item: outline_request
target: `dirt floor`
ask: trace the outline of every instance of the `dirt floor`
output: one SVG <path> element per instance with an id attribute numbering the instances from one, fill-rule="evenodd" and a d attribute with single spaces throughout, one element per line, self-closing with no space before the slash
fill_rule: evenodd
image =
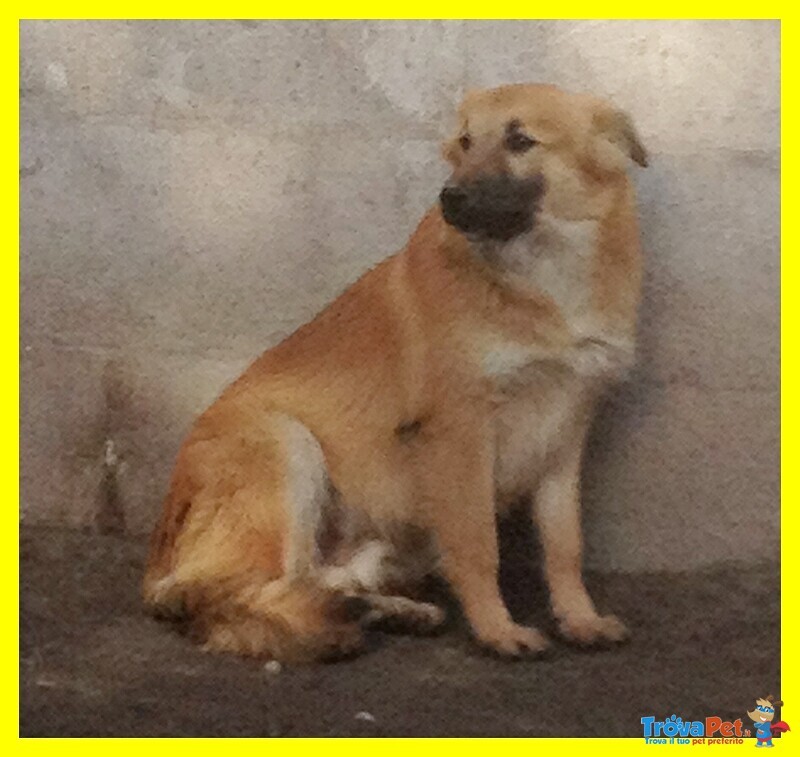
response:
<path id="1" fill-rule="evenodd" d="M 334 664 L 269 672 L 260 662 L 203 654 L 186 640 L 143 613 L 137 596 L 144 554 L 141 540 L 77 532 L 24 528 L 21 541 L 21 736 L 642 736 L 641 716 L 678 714 L 685 719 L 718 715 L 728 720 L 744 717 L 756 697 L 779 692 L 779 574 L 777 566 L 731 567 L 701 573 L 590 576 L 590 585 L 601 609 L 613 609 L 633 630 L 633 641 L 619 648 L 587 652 L 559 643 L 547 659 L 509 663 L 483 655 L 474 648 L 456 612 L 444 634 L 427 639 L 374 634 L 367 654 Z M 519 618 L 549 628 L 541 586 L 529 558 L 504 565 L 502 585 L 513 613 Z M 516 555 L 528 552 L 527 535 L 506 528 L 503 539 Z"/>

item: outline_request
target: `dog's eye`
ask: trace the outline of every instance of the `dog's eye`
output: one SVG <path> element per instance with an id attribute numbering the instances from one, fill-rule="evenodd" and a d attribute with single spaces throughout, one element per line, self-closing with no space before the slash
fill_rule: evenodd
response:
<path id="1" fill-rule="evenodd" d="M 470 149 L 472 142 L 471 138 L 467 133 L 459 137 L 459 144 L 463 151 L 467 151 Z"/>
<path id="2" fill-rule="evenodd" d="M 538 143 L 538 141 L 521 132 L 513 132 L 515 133 L 508 134 L 505 139 L 505 144 L 508 150 L 512 152 L 520 153 L 528 151 Z"/>

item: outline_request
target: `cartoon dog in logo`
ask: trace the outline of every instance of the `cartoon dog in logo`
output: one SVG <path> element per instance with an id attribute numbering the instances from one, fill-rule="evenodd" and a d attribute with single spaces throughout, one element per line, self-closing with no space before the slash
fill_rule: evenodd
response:
<path id="1" fill-rule="evenodd" d="M 773 695 L 763 699 L 757 699 L 755 709 L 747 713 L 750 719 L 754 721 L 756 740 L 756 747 L 773 747 L 772 738 L 776 735 L 790 730 L 789 725 L 783 721 L 773 722 L 775 715 L 775 708 L 783 705 L 783 701 L 775 701 Z"/>

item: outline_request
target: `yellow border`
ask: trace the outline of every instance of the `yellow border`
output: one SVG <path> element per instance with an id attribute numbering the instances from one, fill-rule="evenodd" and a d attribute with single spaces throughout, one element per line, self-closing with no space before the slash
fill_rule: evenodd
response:
<path id="1" fill-rule="evenodd" d="M 641 3 L 614 3 L 615 12 L 597 16 L 598 7 L 587 3 L 577 3 L 577 7 L 586 7 L 587 13 L 547 13 L 547 8 L 542 8 L 543 13 L 531 15 L 532 8 L 529 4 L 504 2 L 498 5 L 494 3 L 441 3 L 437 6 L 420 0 L 413 0 L 403 3 L 337 3 L 335 13 L 327 3 L 309 3 L 304 6 L 306 13 L 302 16 L 297 15 L 297 7 L 291 3 L 266 5 L 254 3 L 237 3 L 233 6 L 241 13 L 217 14 L 215 5 L 200 3 L 160 3 L 149 1 L 135 4 L 125 15 L 101 13 L 104 8 L 93 3 L 69 3 L 69 12 L 64 12 L 64 3 L 37 3 L 32 10 L 20 15 L 19 19 L 138 19 L 217 20 L 246 18 L 280 20 L 336 19 L 387 20 L 418 19 L 495 20 L 623 19 L 635 19 L 643 7 Z M 670 15 L 651 14 L 645 18 L 654 20 L 697 19 L 745 19 L 752 20 L 781 18 L 777 8 L 771 8 L 774 12 L 751 13 L 731 14 L 737 5 L 709 4 L 707 13 L 697 16 L 698 5 L 686 2 L 673 4 L 663 3 L 664 10 L 670 10 Z M 165 8 L 186 10 L 185 14 L 177 10 L 165 14 Z M 208 7 L 208 12 L 202 13 L 197 10 Z M 494 13 L 485 12 L 489 8 L 498 10 Z M 673 13 L 681 9 L 685 10 L 684 14 Z M 435 9 L 441 9 L 441 13 L 431 13 Z M 383 11 L 377 16 L 375 10 Z"/>
<path id="2" fill-rule="evenodd" d="M 10 496 L 5 510 L 8 523 L 2 555 L 6 575 L 15 577 L 3 584 L 3 604 L 9 616 L 3 626 L 4 680 L 9 688 L 3 715 L 3 739 L 14 752 L 29 754 L 101 755 L 112 749 L 120 754 L 138 754 L 142 747 L 136 739 L 18 739 L 19 676 L 18 516 L 10 502 L 19 500 L 19 240 L 18 235 L 19 201 L 18 169 L 19 163 L 19 20 L 39 18 L 261 18 L 285 19 L 299 18 L 297 5 L 285 2 L 268 5 L 253 3 L 226 4 L 224 16 L 213 4 L 178 2 L 139 2 L 124 14 L 98 3 L 40 3 L 25 7 L 2 25 L 2 76 L 9 92 L 2 121 L 9 163 L 14 169 L 13 187 L 3 202 L 8 253 L 2 258 L 4 272 L 0 301 L 3 342 L 14 368 L 4 372 L 2 415 L 6 449 L 2 466 L 3 488 Z M 487 749 L 528 756 L 531 750 L 548 749 L 622 755 L 659 748 L 645 745 L 642 738 L 622 739 L 324 739 L 269 740 L 266 744 L 259 739 L 148 739 L 146 747 L 152 754 L 209 753 L 218 749 L 262 756 L 266 750 L 282 752 L 324 749 L 327 754 L 370 754 L 378 750 L 389 757 L 406 751 L 463 754 Z M 617 2 L 606 8 L 604 18 L 633 18 L 644 9 L 653 13 L 649 18 L 781 18 L 781 108 L 791 136 L 796 104 L 792 86 L 795 60 L 793 25 L 779 5 L 755 8 L 744 4 L 662 3 L 657 6 Z M 796 376 L 796 356 L 792 336 L 800 321 L 796 304 L 798 264 L 791 253 L 781 260 L 781 294 L 789 293 L 781 309 L 782 427 L 788 422 L 789 433 L 782 439 L 781 460 L 782 503 L 796 500 L 800 486 L 800 476 L 791 464 L 795 443 L 794 429 L 799 406 L 791 387 Z M 314 4 L 304 7 L 303 18 L 528 18 L 533 7 L 522 3 L 438 3 L 411 1 L 378 7 L 367 3 Z M 792 645 L 798 634 L 797 613 L 791 603 L 782 603 L 782 690 L 778 692 L 787 704 L 782 715 L 800 733 L 800 691 L 797 685 L 797 658 Z M 791 536 L 797 532 L 795 511 L 789 506 L 781 509 L 782 543 L 782 597 L 793 597 L 798 560 Z M 785 217 L 785 170 L 793 171 L 795 152 L 791 139 L 782 148 L 781 173 L 782 242 L 791 251 L 797 225 L 794 216 Z M 569 14 L 539 15 L 535 18 L 591 18 L 600 9 L 593 3 L 576 3 Z M 787 750 L 800 735 L 793 732 L 777 743 L 778 755 Z M 753 749 L 752 740 L 739 747 L 728 745 L 716 749 Z M 748 669 L 750 660 L 741 660 L 741 669 Z M 568 10 L 559 3 L 558 11 Z"/>
<path id="3" fill-rule="evenodd" d="M 19 686 L 19 582 L 18 578 L 19 530 L 18 510 L 11 506 L 12 501 L 19 503 L 19 208 L 19 54 L 18 23 L 5 22 L 0 29 L 0 70 L 7 95 L 3 102 L 2 129 L 3 133 L 2 146 L 13 176 L 2 202 L 2 209 L 7 251 L 0 260 L 3 275 L 0 279 L 0 330 L 2 337 L 3 354 L 9 355 L 11 365 L 2 374 L 0 414 L 4 450 L 1 472 L 2 491 L 7 492 L 7 524 L 3 531 L 3 548 L 0 554 L 3 565 L 3 574 L 16 577 L 2 583 L 2 607 L 8 608 L 9 616 L 2 625 L 3 679 L 11 689 L 6 697 L 2 715 L 4 734 L 16 734 L 18 730 Z"/>
<path id="4" fill-rule="evenodd" d="M 523 2 L 452 2 L 435 4 L 421 0 L 382 4 L 359 2 L 330 4 L 318 2 L 306 4 L 299 16 L 300 7 L 290 2 L 271 3 L 241 2 L 224 4 L 178 2 L 162 3 L 146 0 L 131 5 L 123 15 L 116 8 L 98 3 L 63 3 L 45 2 L 27 4 L 18 17 L 22 19 L 84 19 L 88 18 L 157 19 L 236 19 L 246 18 L 295 19 L 539 19 L 634 19 L 644 10 L 652 12 L 646 19 L 732 19 L 776 19 L 781 17 L 781 4 L 754 7 L 750 4 L 736 3 L 665 3 L 644 5 L 640 2 L 615 2 L 607 8 L 588 2 L 539 8 Z M 597 15 L 602 8 L 606 13 Z"/>
<path id="5" fill-rule="evenodd" d="M 793 176 L 797 170 L 797 150 L 789 139 L 784 145 L 783 134 L 791 134 L 797 122 L 796 91 L 793 84 L 796 77 L 797 55 L 793 21 L 788 23 L 782 20 L 781 27 L 781 336 L 781 646 L 781 698 L 790 705 L 781 716 L 787 720 L 795 712 L 800 712 L 800 689 L 798 685 L 798 657 L 791 639 L 798 638 L 798 611 L 791 602 L 784 601 L 791 597 L 798 577 L 798 551 L 792 548 L 793 535 L 797 533 L 798 514 L 790 504 L 800 493 L 800 476 L 792 464 L 798 445 L 796 429 L 800 412 L 800 404 L 791 388 L 797 377 L 798 357 L 794 333 L 800 323 L 800 312 L 796 300 L 798 285 L 798 264 L 791 254 L 783 255 L 783 250 L 792 250 L 796 239 L 797 218 L 786 214 L 788 185 L 786 181 L 787 171 Z"/>

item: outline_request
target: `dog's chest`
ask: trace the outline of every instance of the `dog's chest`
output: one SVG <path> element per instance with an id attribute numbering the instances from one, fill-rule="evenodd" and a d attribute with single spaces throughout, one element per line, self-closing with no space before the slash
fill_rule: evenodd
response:
<path id="1" fill-rule="evenodd" d="M 596 226 L 593 222 L 563 222 L 559 225 L 551 224 L 528 240 L 524 238 L 504 247 L 496 261 L 521 285 L 546 294 L 560 310 L 572 337 L 569 346 L 556 350 L 532 342 L 524 343 L 488 329 L 476 337 L 482 374 L 492 382 L 497 404 L 496 417 L 497 451 L 496 480 L 500 502 L 524 489 L 537 479 L 550 454 L 572 437 L 571 430 L 584 414 L 587 401 L 599 386 L 624 374 L 632 361 L 633 346 L 625 335 L 604 327 L 601 315 L 593 311 L 592 284 Z"/>
<path id="2" fill-rule="evenodd" d="M 550 384 L 554 368 L 563 368 L 587 379 L 611 377 L 624 370 L 630 361 L 632 347 L 625 338 L 602 326 L 602 315 L 594 312 L 592 302 L 593 256 L 596 242 L 597 226 L 595 221 L 556 221 L 546 218 L 535 231 L 508 244 L 493 252 L 492 262 L 507 276 L 509 281 L 544 294 L 557 306 L 572 337 L 571 345 L 555 351 L 532 342 L 521 342 L 488 328 L 475 335 L 473 343 L 478 352 L 481 372 L 501 390 L 507 390 L 514 386 L 536 383 L 538 371 L 547 370 Z"/>

